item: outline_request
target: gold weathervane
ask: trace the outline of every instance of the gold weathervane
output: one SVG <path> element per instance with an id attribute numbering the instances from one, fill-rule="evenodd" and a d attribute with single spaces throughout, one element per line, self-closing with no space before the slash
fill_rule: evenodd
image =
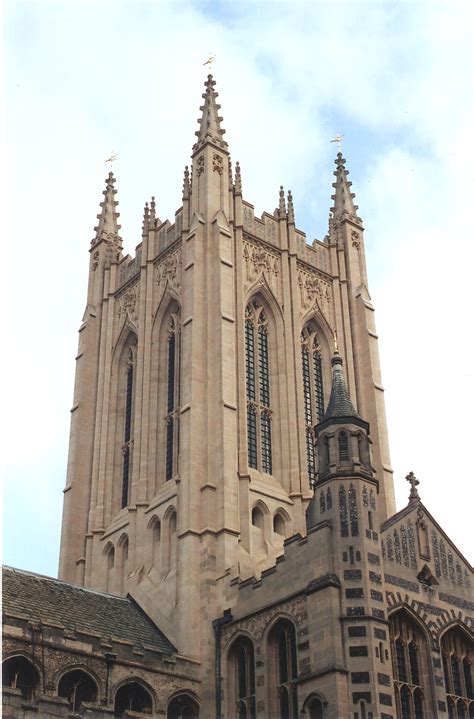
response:
<path id="1" fill-rule="evenodd" d="M 211 67 L 212 63 L 216 60 L 216 55 L 211 53 L 210 52 L 208 58 L 203 64 L 203 66 L 208 65 Z"/>
<path id="2" fill-rule="evenodd" d="M 114 162 L 116 161 L 118 157 L 118 153 L 114 151 L 112 151 L 110 155 L 105 161 L 105 163 L 109 163 L 111 168 L 112 168 Z"/>
<path id="3" fill-rule="evenodd" d="M 342 134 L 336 134 L 335 138 L 329 142 L 333 143 L 337 143 L 338 147 L 338 152 L 341 152 L 341 144 L 344 138 L 344 135 Z"/>

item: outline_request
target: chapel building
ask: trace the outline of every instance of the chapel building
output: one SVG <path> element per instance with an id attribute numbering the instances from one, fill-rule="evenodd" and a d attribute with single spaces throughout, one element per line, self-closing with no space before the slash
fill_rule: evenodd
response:
<path id="1" fill-rule="evenodd" d="M 408 505 L 396 513 L 373 307 L 368 289 L 363 228 L 342 153 L 338 153 L 327 237 L 309 244 L 296 225 L 292 194 L 280 188 L 277 209 L 258 218 L 245 196 L 239 162 L 232 166 L 212 75 L 207 76 L 191 169 L 184 170 L 182 202 L 172 223 L 159 219 L 154 198 L 145 205 L 141 240 L 133 258 L 123 252 L 113 173 L 109 174 L 91 248 L 87 302 L 79 335 L 58 580 L 4 567 L 4 719 L 43 717 L 167 717 L 171 719 L 391 719 L 474 719 L 472 568 L 419 499 L 417 478 L 411 473 Z"/>

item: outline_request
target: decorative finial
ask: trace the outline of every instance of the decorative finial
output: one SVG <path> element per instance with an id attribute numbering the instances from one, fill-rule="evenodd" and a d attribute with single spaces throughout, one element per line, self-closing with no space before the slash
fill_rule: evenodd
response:
<path id="1" fill-rule="evenodd" d="M 418 479 L 417 479 L 412 471 L 406 476 L 406 480 L 410 483 L 411 487 L 409 498 L 409 503 L 420 499 L 418 492 L 417 487 L 420 483 Z"/>
<path id="2" fill-rule="evenodd" d="M 156 217 L 155 209 L 156 210 L 155 196 L 153 196 L 151 197 L 150 208 L 150 220 L 154 221 Z"/>
<path id="3" fill-rule="evenodd" d="M 211 53 L 209 53 L 208 58 L 203 64 L 203 66 L 207 65 L 211 66 L 212 64 L 216 59 L 216 55 Z"/>
<path id="4" fill-rule="evenodd" d="M 190 182 L 189 169 L 187 165 L 186 165 L 184 170 L 183 189 L 182 199 L 184 200 L 188 200 L 190 195 Z"/>
<path id="5" fill-rule="evenodd" d="M 242 190 L 241 171 L 239 162 L 237 160 L 235 167 L 235 183 L 234 187 L 236 195 L 240 195 L 242 194 Z"/>
<path id="6" fill-rule="evenodd" d="M 336 330 L 333 331 L 334 347 L 334 354 L 337 355 L 339 354 L 338 343 Z"/>
<path id="7" fill-rule="evenodd" d="M 341 144 L 344 138 L 344 135 L 342 134 L 336 134 L 335 138 L 330 141 L 332 143 L 337 143 L 338 147 L 338 153 L 341 153 Z"/>
<path id="8" fill-rule="evenodd" d="M 279 197 L 279 216 L 281 219 L 286 218 L 286 211 L 285 196 L 283 186 L 280 186 Z"/>
<path id="9" fill-rule="evenodd" d="M 205 82 L 205 91 L 202 96 L 204 100 L 204 104 L 199 107 L 203 115 L 198 120 L 200 127 L 195 133 L 198 139 L 193 148 L 195 153 L 208 142 L 210 142 L 223 150 L 227 151 L 228 144 L 223 138 L 225 131 L 221 126 L 222 118 L 219 114 L 220 106 L 217 102 L 218 93 L 214 89 L 216 83 L 210 73 Z"/>
<path id="10" fill-rule="evenodd" d="M 144 206 L 143 221 L 142 228 L 144 232 L 148 229 L 149 223 L 149 205 L 146 201 Z"/>
<path id="11" fill-rule="evenodd" d="M 289 190 L 288 193 L 288 223 L 290 224 L 294 224 L 295 222 L 294 208 L 292 194 L 291 190 Z"/>

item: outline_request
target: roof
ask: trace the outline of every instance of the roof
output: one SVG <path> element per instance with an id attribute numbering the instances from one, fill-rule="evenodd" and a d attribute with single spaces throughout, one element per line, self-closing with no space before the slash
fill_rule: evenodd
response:
<path id="1" fill-rule="evenodd" d="M 67 631 L 100 636 L 105 642 L 115 639 L 132 643 L 135 647 L 149 647 L 168 654 L 174 653 L 175 649 L 165 636 L 130 597 L 124 598 L 74 585 L 67 582 L 9 567 L 3 567 L 3 611 L 5 615 L 24 616 L 33 621 L 62 627 Z"/>
<path id="2" fill-rule="evenodd" d="M 339 354 L 335 354 L 332 359 L 332 385 L 330 399 L 323 419 L 339 417 L 359 417 L 356 410 L 353 405 L 347 388 L 342 369 L 342 359 Z"/>

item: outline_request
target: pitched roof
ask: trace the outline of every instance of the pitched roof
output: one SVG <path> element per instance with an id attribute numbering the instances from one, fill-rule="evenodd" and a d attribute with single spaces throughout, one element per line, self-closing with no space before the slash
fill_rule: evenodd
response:
<path id="1" fill-rule="evenodd" d="M 3 567 L 3 611 L 6 615 L 25 616 L 30 620 L 63 627 L 68 632 L 80 632 L 85 634 L 98 635 L 106 641 L 116 639 L 130 642 L 137 647 L 147 646 L 168 654 L 174 652 L 175 648 L 132 599 L 117 596 L 88 589 L 59 580 L 9 567 Z"/>

